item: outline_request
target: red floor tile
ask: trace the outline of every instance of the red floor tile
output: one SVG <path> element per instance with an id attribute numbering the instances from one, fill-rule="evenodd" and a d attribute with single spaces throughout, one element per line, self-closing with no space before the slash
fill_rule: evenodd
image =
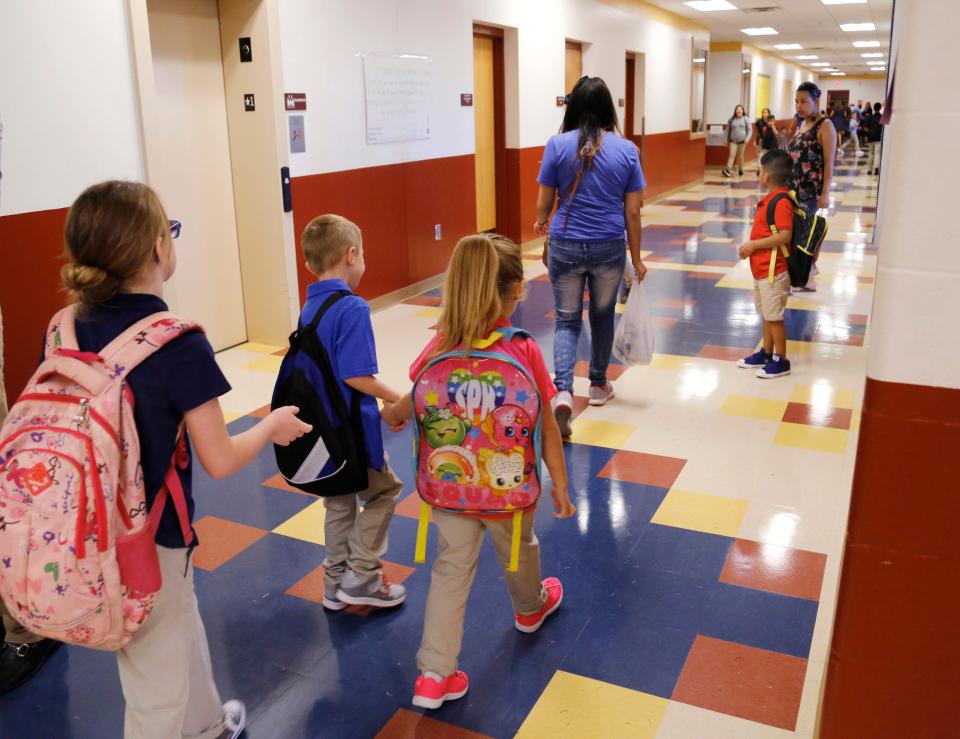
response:
<path id="1" fill-rule="evenodd" d="M 718 281 L 724 277 L 723 274 L 712 272 L 686 272 L 686 277 L 693 279 L 701 279 Z"/>
<path id="2" fill-rule="evenodd" d="M 644 260 L 646 262 L 673 262 L 674 258 L 670 256 L 652 254 L 647 256 Z M 685 243 L 685 241 L 681 241 L 678 243 Z"/>
<path id="3" fill-rule="evenodd" d="M 449 724 L 420 713 L 401 708 L 397 710 L 388 722 L 375 737 L 375 739 L 491 739 L 488 735 L 481 734 Z"/>
<path id="4" fill-rule="evenodd" d="M 846 430 L 850 429 L 852 418 L 852 410 L 827 406 L 821 407 L 795 402 L 789 402 L 782 417 L 782 421 L 786 422 Z"/>
<path id="5" fill-rule="evenodd" d="M 543 273 L 533 278 L 531 281 L 549 282 L 549 276 L 547 273 Z"/>
<path id="6" fill-rule="evenodd" d="M 284 348 L 280 349 L 272 353 L 273 356 L 278 356 L 285 357 L 288 351 L 288 348 Z"/>
<path id="7" fill-rule="evenodd" d="M 440 306 L 442 301 L 439 296 L 419 295 L 403 301 L 403 304 L 410 305 L 434 307 Z"/>
<path id="8" fill-rule="evenodd" d="M 865 314 L 850 314 L 846 317 L 848 321 L 851 325 L 866 326 L 868 322 L 868 316 Z"/>
<path id="9" fill-rule="evenodd" d="M 727 267 L 732 267 L 738 263 L 734 261 L 722 260 L 706 260 L 703 262 L 704 266 Z"/>
<path id="10" fill-rule="evenodd" d="M 812 341 L 817 342 L 837 344 L 849 346 L 863 346 L 864 342 L 864 336 L 859 334 L 846 334 L 842 332 L 826 331 L 818 329 L 812 337 Z"/>
<path id="11" fill-rule="evenodd" d="M 213 571 L 267 535 L 266 531 L 250 526 L 208 515 L 195 522 L 194 527 L 200 542 L 192 558 L 194 566 L 202 570 Z"/>
<path id="12" fill-rule="evenodd" d="M 573 398 L 574 403 L 573 406 L 572 419 L 576 419 L 581 413 L 589 407 L 589 398 L 575 395 Z"/>
<path id="13" fill-rule="evenodd" d="M 287 594 L 315 603 L 321 604 L 325 595 L 324 576 L 324 569 L 322 565 L 317 567 L 287 590 Z M 383 561 L 383 572 L 390 581 L 397 583 L 403 583 L 416 569 L 391 562 Z M 355 615 L 366 616 L 373 611 L 373 607 L 367 606 L 349 606 L 344 610 Z"/>
<path id="14" fill-rule="evenodd" d="M 654 327 L 668 330 L 674 327 L 677 323 L 679 319 L 675 317 L 653 315 L 651 317 L 651 321 Z"/>
<path id="15" fill-rule="evenodd" d="M 623 365 L 611 363 L 608 367 L 607 372 L 608 381 L 615 381 L 621 377 L 628 368 Z M 589 361 L 583 360 L 576 363 L 574 373 L 576 377 L 587 378 L 589 371 Z"/>
<path id="16" fill-rule="evenodd" d="M 815 601 L 819 601 L 827 555 L 808 551 L 735 538 L 720 576 L 720 582 Z"/>
<path id="17" fill-rule="evenodd" d="M 667 298 L 659 298 L 653 303 L 654 307 L 673 309 L 683 309 L 697 305 L 699 301 L 689 299 Z"/>
<path id="18" fill-rule="evenodd" d="M 707 344 L 698 352 L 697 356 L 701 358 L 709 358 L 713 359 L 735 361 L 744 357 L 751 351 L 743 348 Z"/>
<path id="19" fill-rule="evenodd" d="M 281 474 L 279 472 L 262 483 L 262 485 L 281 490 L 298 493 L 307 497 L 316 498 L 316 497 L 302 491 L 287 484 Z"/>
<path id="20" fill-rule="evenodd" d="M 673 700 L 792 731 L 796 726 L 807 662 L 800 658 L 697 635 L 672 696 Z"/>
<path id="21" fill-rule="evenodd" d="M 265 418 L 271 412 L 271 408 L 269 404 L 257 409 L 247 414 L 247 415 L 261 419 Z"/>
<path id="22" fill-rule="evenodd" d="M 397 515 L 417 520 L 420 514 L 422 500 L 415 490 L 408 495 L 400 500 L 395 509 L 395 515 Z"/>
<path id="23" fill-rule="evenodd" d="M 597 476 L 604 478 L 664 488 L 671 488 L 688 460 L 683 459 L 643 453 L 618 450 Z"/>

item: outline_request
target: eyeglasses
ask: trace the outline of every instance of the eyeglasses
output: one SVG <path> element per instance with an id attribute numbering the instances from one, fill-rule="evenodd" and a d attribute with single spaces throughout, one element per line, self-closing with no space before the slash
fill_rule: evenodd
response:
<path id="1" fill-rule="evenodd" d="M 173 239 L 177 239 L 179 237 L 182 225 L 181 221 L 175 220 L 168 220 L 172 240 Z"/>

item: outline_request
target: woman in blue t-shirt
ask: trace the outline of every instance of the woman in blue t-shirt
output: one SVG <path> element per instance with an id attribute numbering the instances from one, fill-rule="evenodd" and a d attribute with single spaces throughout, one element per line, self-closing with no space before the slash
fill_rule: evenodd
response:
<path id="1" fill-rule="evenodd" d="M 553 287 L 556 311 L 554 347 L 555 382 L 558 392 L 553 409 L 564 438 L 571 435 L 573 377 L 582 322 L 584 288 L 589 291 L 589 318 L 592 336 L 589 401 L 591 405 L 603 405 L 614 396 L 614 390 L 606 375 L 612 352 L 616 298 L 625 265 L 625 231 L 638 281 L 647 273 L 640 255 L 642 190 L 646 186 L 636 145 L 620 135 L 613 100 L 604 80 L 585 76 L 578 81 L 568 97 L 561 132 L 548 140 L 538 178 L 539 185 L 535 233 L 549 237 L 544 245 L 543 257 Z M 551 221 L 550 214 L 556 202 L 558 207 Z"/>

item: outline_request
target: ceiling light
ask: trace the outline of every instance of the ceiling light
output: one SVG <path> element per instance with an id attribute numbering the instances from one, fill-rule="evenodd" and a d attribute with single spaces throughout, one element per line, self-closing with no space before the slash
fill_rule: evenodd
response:
<path id="1" fill-rule="evenodd" d="M 830 72 L 830 73 L 839 71 L 838 69 L 830 67 L 821 70 L 821 71 L 826 72 Z"/>
<path id="2" fill-rule="evenodd" d="M 832 71 L 831 76 L 844 76 L 847 74 L 843 72 L 833 72 Z"/>
<path id="3" fill-rule="evenodd" d="M 816 55 L 801 55 L 793 57 L 798 60 L 814 60 L 820 58 Z"/>
<path id="4" fill-rule="evenodd" d="M 862 53 L 861 56 L 863 58 L 882 58 L 885 54 L 881 52 L 868 52 L 866 53 Z"/>
<path id="5" fill-rule="evenodd" d="M 865 4 L 868 0 L 821 0 L 822 4 L 827 5 L 834 5 L 857 4 Z"/>
<path id="6" fill-rule="evenodd" d="M 742 33 L 752 36 L 778 35 L 778 31 L 770 27 L 754 27 L 750 28 L 746 28 L 740 29 Z"/>
<path id="7" fill-rule="evenodd" d="M 779 44 L 775 45 L 775 48 L 781 50 L 798 50 L 803 48 L 802 45 L 795 43 L 790 43 L 788 44 Z"/>
<path id="8" fill-rule="evenodd" d="M 880 65 L 885 66 L 886 62 L 882 60 L 869 60 L 865 62 L 865 64 L 870 65 Z"/>
<path id="9" fill-rule="evenodd" d="M 737 10 L 736 7 L 726 0 L 692 0 L 683 3 L 694 10 L 705 12 L 710 12 L 724 10 Z"/>
<path id="10" fill-rule="evenodd" d="M 831 63 L 823 62 L 815 62 L 817 63 L 813 63 L 809 66 L 816 67 L 829 67 Z"/>
<path id="11" fill-rule="evenodd" d="M 876 30 L 875 24 L 871 22 L 867 22 L 863 23 L 853 23 L 841 24 L 840 27 L 844 32 L 855 32 L 872 31 Z"/>
<path id="12" fill-rule="evenodd" d="M 875 48 L 881 45 L 879 41 L 874 40 L 872 41 L 857 41 L 853 42 L 853 46 L 857 48 Z"/>

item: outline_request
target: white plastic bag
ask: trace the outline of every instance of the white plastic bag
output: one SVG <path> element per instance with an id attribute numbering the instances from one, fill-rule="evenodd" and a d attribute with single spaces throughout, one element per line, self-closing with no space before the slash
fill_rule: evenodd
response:
<path id="1" fill-rule="evenodd" d="M 615 333 L 614 339 L 613 352 L 617 359 L 627 366 L 646 365 L 650 364 L 654 351 L 654 331 L 647 305 L 643 283 L 634 283 L 627 300 L 624 311 Z"/>

